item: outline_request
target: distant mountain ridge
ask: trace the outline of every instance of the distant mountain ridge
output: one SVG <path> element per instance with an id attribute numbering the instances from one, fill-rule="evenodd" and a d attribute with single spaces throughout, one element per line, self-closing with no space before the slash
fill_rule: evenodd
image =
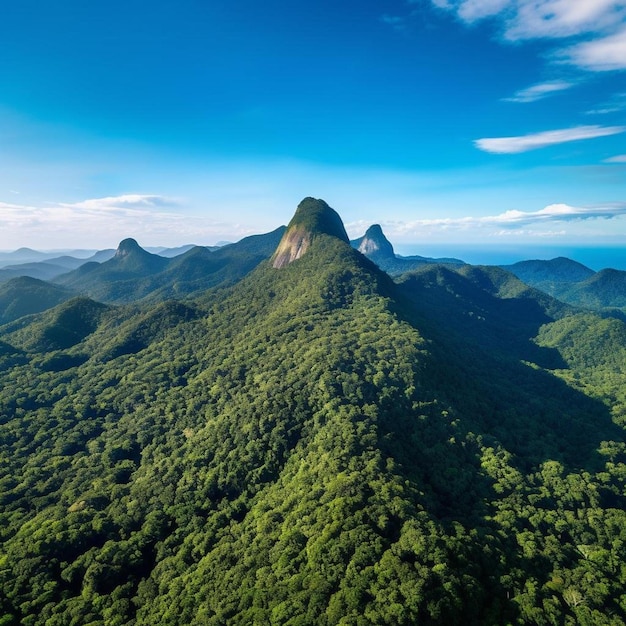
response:
<path id="1" fill-rule="evenodd" d="M 54 282 L 97 300 L 108 303 L 125 303 L 145 299 L 162 299 L 166 297 L 182 297 L 192 292 L 238 280 L 273 253 L 285 229 L 281 227 L 270 233 L 247 237 L 236 243 L 221 247 L 213 251 L 203 247 L 194 247 L 179 255 L 169 258 L 147 252 L 132 238 L 124 239 L 119 245 L 113 257 L 102 263 L 87 263 L 75 270 L 56 278 Z"/>

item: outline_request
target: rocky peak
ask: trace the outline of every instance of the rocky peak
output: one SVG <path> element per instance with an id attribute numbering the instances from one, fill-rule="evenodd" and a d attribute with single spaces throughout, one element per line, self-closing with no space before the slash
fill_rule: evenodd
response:
<path id="1" fill-rule="evenodd" d="M 299 204 L 295 213 L 272 258 L 272 264 L 274 268 L 281 268 L 300 258 L 306 253 L 316 236 L 325 235 L 336 237 L 349 244 L 349 240 L 342 221 L 338 213 L 322 200 L 308 197 Z"/>
<path id="2" fill-rule="evenodd" d="M 357 241 L 357 249 L 366 256 L 375 256 L 395 258 L 395 253 L 393 247 L 384 234 L 380 225 L 375 224 L 370 226 L 363 237 Z"/>
<path id="3" fill-rule="evenodd" d="M 135 239 L 131 238 L 128 238 L 121 241 L 117 249 L 115 254 L 115 258 L 120 259 L 128 256 L 134 254 L 145 252 L 139 245 Z"/>

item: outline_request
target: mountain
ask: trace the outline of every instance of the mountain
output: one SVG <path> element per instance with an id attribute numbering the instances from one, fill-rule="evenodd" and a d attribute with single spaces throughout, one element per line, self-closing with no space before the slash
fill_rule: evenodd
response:
<path id="1" fill-rule="evenodd" d="M 0 284 L 0 325 L 10 322 L 23 316 L 43 311 L 71 298 L 75 295 L 71 290 L 47 283 L 31 277 L 20 277 L 11 279 L 5 283 Z"/>
<path id="2" fill-rule="evenodd" d="M 564 257 L 559 257 L 551 260 L 533 260 L 523 261 L 502 267 L 528 284 L 548 292 L 556 285 L 561 285 L 581 282 L 593 276 L 595 272 L 582 264 Z"/>
<path id="3" fill-rule="evenodd" d="M 342 221 L 338 214 L 323 201 L 308 197 L 300 203 L 281 240 L 272 258 L 272 267 L 281 268 L 302 257 L 307 251 L 317 236 L 324 235 L 335 237 L 345 242 L 349 241 Z"/>
<path id="4" fill-rule="evenodd" d="M 102 262 L 114 255 L 108 251 L 102 251 L 93 255 L 90 259 L 86 259 L 67 256 L 54 257 L 43 261 L 32 262 L 6 266 L 0 270 L 0 282 L 16 277 L 23 276 L 27 276 L 43 280 L 51 280 L 90 261 Z"/>
<path id="5" fill-rule="evenodd" d="M 0 267 L 23 263 L 42 261 L 55 255 L 49 255 L 45 253 L 28 248 L 23 247 L 11 252 L 0 252 Z"/>
<path id="6" fill-rule="evenodd" d="M 579 263 L 562 257 L 547 261 L 525 261 L 504 267 L 526 283 L 539 289 L 572 305 L 592 310 L 611 312 L 612 309 L 620 309 L 626 314 L 626 272 L 613 269 L 606 269 L 596 272 Z"/>
<path id="7" fill-rule="evenodd" d="M 592 275 L 588 278 L 559 291 L 559 297 L 567 302 L 590 309 L 599 310 L 610 308 L 621 308 L 626 314 L 626 271 L 611 269 L 604 269 Z"/>
<path id="8" fill-rule="evenodd" d="M 384 234 L 380 225 L 374 224 L 368 228 L 364 236 L 350 243 L 363 254 L 373 260 L 379 257 L 382 261 L 391 259 L 395 260 L 396 256 L 393 247 Z"/>
<path id="9" fill-rule="evenodd" d="M 188 244 L 172 248 L 163 247 L 153 248 L 148 248 L 147 251 L 168 258 L 172 258 L 178 256 L 187 252 L 193 248 L 199 247 L 193 244 Z M 210 250 L 218 249 L 219 246 L 215 246 L 211 247 L 206 247 Z"/>
<path id="10" fill-rule="evenodd" d="M 89 335 L 95 331 L 109 307 L 105 305 L 83 297 L 75 297 L 42 313 L 31 315 L 4 326 L 1 330 L 3 337 L 13 346 L 29 352 L 50 352 L 69 348 L 79 343 Z"/>
<path id="11" fill-rule="evenodd" d="M 8 281 L 12 279 L 25 276 L 41 280 L 50 280 L 68 271 L 68 267 L 64 265 L 56 264 L 52 262 L 44 261 L 36 262 L 13 265 L 8 265 L 0 270 L 0 283 Z"/>
<path id="12" fill-rule="evenodd" d="M 83 263 L 90 258 L 98 255 L 105 254 L 110 251 L 99 251 L 82 249 L 62 251 L 50 251 L 44 252 L 35 250 L 28 248 L 21 248 L 11 252 L 0 252 L 0 268 L 8 266 L 28 264 L 34 264 L 48 261 L 55 263 L 60 259 L 75 259 L 80 262 Z"/>
<path id="13" fill-rule="evenodd" d="M 0 271 L 0 283 L 21 276 L 27 276 L 41 280 L 51 280 L 74 269 L 78 268 L 88 262 L 95 262 L 100 263 L 113 257 L 115 250 L 104 250 L 96 252 L 89 257 L 64 255 L 59 257 L 53 254 L 41 253 L 27 249 L 21 249 L 12 254 L 19 256 L 30 255 L 38 260 L 34 260 L 17 264 L 5 264 Z M 83 254 L 87 251 L 76 251 L 77 254 Z"/>
<path id="14" fill-rule="evenodd" d="M 370 226 L 363 237 L 350 241 L 351 245 L 373 261 L 384 271 L 393 276 L 397 276 L 427 264 L 438 264 L 463 265 L 463 261 L 452 258 L 443 258 L 437 259 L 419 256 L 404 257 L 395 254 L 393 247 L 384 234 L 380 225 L 375 224 Z"/>
<path id="15" fill-rule="evenodd" d="M 195 247 L 183 254 L 174 258 L 163 273 L 155 277 L 148 300 L 155 301 L 170 298 L 181 298 L 211 288 L 233 284 L 239 280 L 263 261 L 271 256 L 285 231 L 285 227 L 280 227 L 270 233 L 246 237 L 236 243 L 228 244 L 218 248 Z"/>
<path id="16" fill-rule="evenodd" d="M 83 258 L 83 263 L 90 262 L 94 262 L 101 263 L 110 260 L 114 255 L 116 251 L 112 249 L 105 249 L 96 252 L 92 255 L 84 259 Z"/>
<path id="17" fill-rule="evenodd" d="M 426 265 L 396 281 L 349 244 L 340 217 L 325 202 L 305 198 L 271 253 L 238 282 L 205 291 L 184 302 L 139 303 L 102 309 L 80 341 L 66 348 L 28 343 L 27 324 L 49 327 L 64 309 L 53 310 L 25 321 L 21 335 L 0 332 L 0 354 L 13 359 L 0 373 L 0 611 L 4 624 L 115 624 L 142 625 L 301 624 L 487 625 L 506 624 L 612 624 L 625 623 L 626 469 L 626 326 L 620 320 L 579 313 L 498 268 Z"/>
<path id="18" fill-rule="evenodd" d="M 213 250 L 197 246 L 179 255 L 169 258 L 147 252 L 133 239 L 123 240 L 111 259 L 102 263 L 87 262 L 74 271 L 57 278 L 55 282 L 71 288 L 98 301 L 109 303 L 127 303 L 142 300 L 158 301 L 174 297 L 178 298 L 222 284 L 236 282 L 274 252 L 277 244 L 284 231 L 284 227 L 267 234 L 247 237 L 238 242 Z"/>

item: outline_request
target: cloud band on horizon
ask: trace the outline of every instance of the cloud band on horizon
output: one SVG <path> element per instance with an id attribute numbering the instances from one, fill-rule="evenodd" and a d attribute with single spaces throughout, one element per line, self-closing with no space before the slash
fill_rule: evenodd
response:
<path id="1" fill-rule="evenodd" d="M 527 212 L 516 210 L 509 210 L 497 215 L 485 216 L 471 216 L 456 218 L 429 218 L 400 223 L 392 222 L 386 225 L 393 234 L 404 236 L 416 233 L 423 234 L 423 228 L 450 231 L 466 231 L 474 229 L 495 228 L 502 229 L 498 234 L 508 231 L 550 223 L 558 223 L 596 219 L 611 219 L 626 215 L 626 202 L 619 202 L 593 207 L 576 207 L 562 203 L 549 205 L 540 210 Z"/>

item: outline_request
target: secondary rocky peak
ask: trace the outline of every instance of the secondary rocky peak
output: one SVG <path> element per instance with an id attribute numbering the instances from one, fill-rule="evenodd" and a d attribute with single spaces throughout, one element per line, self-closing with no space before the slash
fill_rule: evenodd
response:
<path id="1" fill-rule="evenodd" d="M 145 252 L 139 245 L 135 239 L 131 238 L 128 238 L 121 241 L 117 249 L 115 254 L 115 258 L 122 258 L 132 254 L 138 253 Z"/>
<path id="2" fill-rule="evenodd" d="M 395 258 L 395 253 L 393 247 L 384 234 L 380 225 L 374 224 L 368 228 L 365 234 L 358 242 L 357 249 L 366 256 L 381 256 Z"/>
<path id="3" fill-rule="evenodd" d="M 302 257 L 309 248 L 316 236 L 325 235 L 336 237 L 349 244 L 349 239 L 342 221 L 338 213 L 322 200 L 307 197 L 299 204 L 295 213 L 286 230 L 272 259 L 273 268 L 281 268 Z"/>

